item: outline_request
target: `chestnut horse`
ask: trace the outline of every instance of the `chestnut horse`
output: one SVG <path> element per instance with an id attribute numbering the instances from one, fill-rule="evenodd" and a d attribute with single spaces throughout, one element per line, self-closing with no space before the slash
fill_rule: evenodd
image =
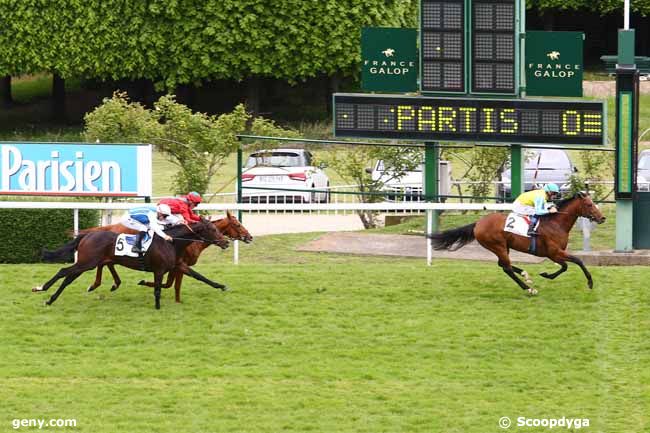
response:
<path id="1" fill-rule="evenodd" d="M 253 238 L 248 231 L 230 211 L 227 211 L 225 218 L 211 219 L 210 220 L 222 234 L 232 240 L 240 240 L 246 243 L 252 242 Z M 210 245 L 202 242 L 195 242 L 188 245 L 187 247 L 177 259 L 189 266 L 196 264 L 201 252 Z M 178 304 L 182 301 L 180 295 L 183 273 L 179 270 L 168 273 L 167 281 L 161 287 L 168 288 L 174 284 L 175 292 L 175 299 Z M 103 226 L 81 230 L 80 234 L 99 231 L 111 231 L 117 233 L 127 233 L 134 234 L 138 232 L 123 225 L 118 223 L 118 224 Z M 96 279 L 87 289 L 89 292 L 94 290 L 101 285 L 102 273 L 102 267 L 97 267 Z M 113 277 L 114 281 L 111 291 L 117 290 L 121 283 L 121 280 L 114 267 L 109 265 L 108 267 Z M 142 280 L 137 284 L 153 287 L 154 282 L 148 282 Z"/>
<path id="2" fill-rule="evenodd" d="M 226 217 L 221 219 L 213 220 L 214 224 L 224 235 L 232 240 L 240 240 L 246 243 L 252 242 L 253 238 L 245 227 L 239 222 L 237 218 L 228 211 Z M 209 245 L 199 242 L 194 242 L 187 247 L 182 255 L 179 259 L 189 266 L 196 264 L 200 255 Z M 180 295 L 182 280 L 184 274 L 177 270 L 169 273 L 167 280 L 162 287 L 167 289 L 174 283 L 175 295 L 175 300 L 178 304 L 182 301 Z M 142 280 L 137 284 L 151 287 L 155 283 Z"/>
<path id="3" fill-rule="evenodd" d="M 567 270 L 567 261 L 577 264 L 582 270 L 587 279 L 589 288 L 593 288 L 593 283 L 591 275 L 581 260 L 567 251 L 569 234 L 578 217 L 581 216 L 601 224 L 605 222 L 605 218 L 588 194 L 580 192 L 571 197 L 557 203 L 558 213 L 541 216 L 538 230 L 535 256 L 546 257 L 560 265 L 560 269 L 553 273 L 544 272 L 539 275 L 548 279 L 554 279 Z M 507 214 L 503 213 L 495 213 L 486 216 L 472 224 L 431 235 L 435 250 L 456 250 L 476 239 L 480 245 L 494 253 L 498 258 L 498 265 L 523 289 L 533 296 L 537 291 L 518 278 L 515 273 L 520 274 L 530 283 L 528 275 L 525 271 L 512 265 L 509 256 L 509 248 L 523 252 L 528 252 L 530 244 L 530 238 L 503 231 Z"/>
<path id="4" fill-rule="evenodd" d="M 57 250 L 49 253 L 53 259 L 58 255 L 65 256 L 76 250 L 78 254 L 76 262 L 71 266 L 62 268 L 49 280 L 42 286 L 33 288 L 32 291 L 37 292 L 47 291 L 58 279 L 64 278 L 62 284 L 45 304 L 50 305 L 57 299 L 65 288 L 84 272 L 99 266 L 111 266 L 118 264 L 134 269 L 154 272 L 154 286 L 155 308 L 160 309 L 160 293 L 164 274 L 176 269 L 199 280 L 211 284 L 209 280 L 183 263 L 179 263 L 178 258 L 189 244 L 196 241 L 212 244 L 217 244 L 223 248 L 227 247 L 227 241 L 211 222 L 201 221 L 190 225 L 181 225 L 171 228 L 166 232 L 174 239 L 172 244 L 155 235 L 147 253 L 142 257 L 115 256 L 115 245 L 119 234 L 108 231 L 98 231 L 80 235 Z M 214 288 L 224 288 L 218 286 Z"/>

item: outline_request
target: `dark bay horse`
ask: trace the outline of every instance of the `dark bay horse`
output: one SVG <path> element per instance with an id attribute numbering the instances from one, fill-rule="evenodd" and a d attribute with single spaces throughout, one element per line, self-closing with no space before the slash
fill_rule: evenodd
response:
<path id="1" fill-rule="evenodd" d="M 223 248 L 227 247 L 227 241 L 210 221 L 202 221 L 188 225 L 181 225 L 171 228 L 166 232 L 174 239 L 172 244 L 155 235 L 147 253 L 144 257 L 115 256 L 115 244 L 119 234 L 108 231 L 98 231 L 80 235 L 56 251 L 49 253 L 53 259 L 57 254 L 64 255 L 69 254 L 70 250 L 76 250 L 78 254 L 77 260 L 74 265 L 62 268 L 49 280 L 43 286 L 33 288 L 32 291 L 37 292 L 47 291 L 58 279 L 64 278 L 62 284 L 45 304 L 50 305 L 57 299 L 65 288 L 83 273 L 91 269 L 101 266 L 110 266 L 117 264 L 138 270 L 154 272 L 154 293 L 156 310 L 160 308 L 160 292 L 164 274 L 175 269 L 218 288 L 225 289 L 222 285 L 215 286 L 212 282 L 186 265 L 180 264 L 177 259 L 189 244 L 196 241 L 200 241 L 209 244 L 215 243 Z"/>
<path id="2" fill-rule="evenodd" d="M 248 243 L 252 242 L 253 238 L 248 231 L 230 211 L 227 211 L 225 218 L 211 218 L 210 220 L 223 235 L 232 240 L 238 240 Z M 193 242 L 188 245 L 177 260 L 189 266 L 196 264 L 201 252 L 210 245 L 203 242 Z M 180 293 L 182 280 L 184 273 L 177 269 L 169 273 L 167 280 L 162 286 L 162 288 L 170 288 L 174 283 L 175 293 L 175 299 L 177 303 L 181 303 Z M 103 226 L 82 230 L 78 233 L 82 234 L 99 231 L 111 231 L 117 233 L 126 233 L 135 234 L 137 232 L 121 224 L 115 224 L 111 225 Z M 98 267 L 95 280 L 87 289 L 89 292 L 94 290 L 101 285 L 102 273 L 102 267 Z M 121 280 L 114 267 L 111 265 L 107 266 L 113 277 L 114 281 L 111 291 L 115 290 L 121 285 Z M 150 287 L 154 287 L 154 283 L 141 280 L 138 284 Z"/>
<path id="3" fill-rule="evenodd" d="M 212 220 L 218 230 L 231 240 L 239 240 L 248 243 L 252 242 L 253 238 L 245 227 L 239 221 L 235 216 L 228 211 L 226 217 L 220 219 Z M 209 245 L 199 242 L 194 242 L 189 245 L 178 259 L 190 267 L 196 264 L 200 255 Z M 180 294 L 182 281 L 184 274 L 178 270 L 169 272 L 167 280 L 162 287 L 169 288 L 174 284 L 175 292 L 175 301 L 180 304 L 181 300 Z M 137 284 L 152 287 L 155 283 L 142 280 Z"/>
<path id="4" fill-rule="evenodd" d="M 558 212 L 541 217 L 541 221 L 538 230 L 536 256 L 546 257 L 560 265 L 560 269 L 553 273 L 541 273 L 540 276 L 552 280 L 567 270 L 567 261 L 577 264 L 582 270 L 587 279 L 589 288 L 593 288 L 593 283 L 591 275 L 581 260 L 567 251 L 568 240 L 570 231 L 579 216 L 587 218 L 600 224 L 605 223 L 605 218 L 588 194 L 580 192 L 569 198 L 562 200 L 557 204 Z M 498 258 L 498 265 L 523 289 L 533 296 L 537 291 L 518 278 L 515 273 L 519 274 L 528 280 L 528 274 L 523 270 L 512 265 L 509 256 L 509 248 L 523 252 L 529 252 L 530 238 L 503 231 L 507 214 L 503 213 L 495 213 L 486 216 L 472 224 L 431 235 L 435 250 L 449 249 L 454 251 L 475 239 L 485 248 L 493 252 Z"/>

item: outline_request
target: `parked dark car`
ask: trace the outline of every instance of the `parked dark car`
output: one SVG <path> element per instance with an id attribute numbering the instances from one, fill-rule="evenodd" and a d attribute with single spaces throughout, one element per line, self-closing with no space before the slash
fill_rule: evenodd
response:
<path id="1" fill-rule="evenodd" d="M 559 149 L 537 149 L 526 151 L 526 155 L 524 185 L 524 190 L 527 191 L 540 187 L 548 183 L 554 183 L 559 186 L 561 192 L 569 191 L 569 178 L 577 169 L 573 165 L 566 151 Z M 511 170 L 508 168 L 501 173 L 501 182 L 497 186 L 497 197 L 504 198 L 510 195 L 511 187 Z"/>

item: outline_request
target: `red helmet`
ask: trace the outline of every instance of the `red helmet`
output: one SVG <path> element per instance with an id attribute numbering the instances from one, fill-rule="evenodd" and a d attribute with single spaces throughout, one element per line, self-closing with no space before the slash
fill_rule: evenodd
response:
<path id="1" fill-rule="evenodd" d="M 200 194 L 196 192 L 192 191 L 193 192 L 189 192 L 186 196 L 186 200 L 187 198 L 188 202 L 193 203 L 198 205 L 199 204 L 202 202 L 202 198 Z"/>

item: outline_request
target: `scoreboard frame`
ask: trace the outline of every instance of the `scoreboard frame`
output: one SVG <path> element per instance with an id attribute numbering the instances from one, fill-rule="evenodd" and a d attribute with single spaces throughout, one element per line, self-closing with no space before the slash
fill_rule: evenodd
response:
<path id="1" fill-rule="evenodd" d="M 607 139 L 607 106 L 605 101 L 589 101 L 537 99 L 504 99 L 466 98 L 355 94 L 339 93 L 333 95 L 334 133 L 335 137 L 353 137 L 413 140 L 424 142 L 460 142 L 494 144 L 531 144 L 604 146 Z M 544 131 L 558 131 L 558 127 L 561 133 L 544 133 Z"/>

